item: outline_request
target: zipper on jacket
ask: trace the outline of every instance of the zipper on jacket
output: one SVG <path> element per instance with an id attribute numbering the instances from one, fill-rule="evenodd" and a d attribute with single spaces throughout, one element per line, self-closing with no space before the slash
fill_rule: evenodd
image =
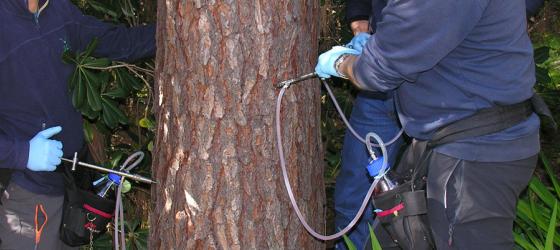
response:
<path id="1" fill-rule="evenodd" d="M 39 26 L 39 19 L 40 15 L 44 9 L 48 6 L 49 2 L 49 0 L 47 0 L 34 14 L 33 12 L 33 17 L 36 25 Z"/>
<path id="2" fill-rule="evenodd" d="M 36 26 L 39 26 L 39 12 L 35 12 L 37 13 L 33 13 L 33 18 Z"/>

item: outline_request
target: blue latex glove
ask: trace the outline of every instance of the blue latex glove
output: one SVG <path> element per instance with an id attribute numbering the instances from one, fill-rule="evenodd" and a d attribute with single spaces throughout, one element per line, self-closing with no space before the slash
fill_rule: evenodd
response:
<path id="1" fill-rule="evenodd" d="M 54 171 L 57 165 L 61 164 L 61 158 L 63 155 L 62 147 L 62 143 L 59 141 L 48 139 L 62 131 L 62 129 L 59 125 L 42 131 L 35 135 L 30 141 L 29 158 L 28 156 L 27 168 L 33 171 Z"/>
<path id="2" fill-rule="evenodd" d="M 324 78 L 329 78 L 332 76 L 341 77 L 336 71 L 335 66 L 335 62 L 341 55 L 346 54 L 350 54 L 359 55 L 360 53 L 359 51 L 345 47 L 341 46 L 335 46 L 330 50 L 323 53 L 319 56 L 317 66 L 316 64 L 315 71 L 319 77 Z"/>
<path id="3" fill-rule="evenodd" d="M 346 47 L 357 50 L 357 51 L 361 53 L 363 49 L 363 48 L 371 36 L 369 33 L 361 32 L 356 35 L 353 38 L 346 46 Z"/>

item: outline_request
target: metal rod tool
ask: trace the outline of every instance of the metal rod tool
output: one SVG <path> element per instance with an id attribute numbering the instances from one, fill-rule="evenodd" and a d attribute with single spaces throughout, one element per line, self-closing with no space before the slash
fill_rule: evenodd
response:
<path id="1" fill-rule="evenodd" d="M 286 88 L 290 87 L 290 85 L 298 82 L 314 78 L 319 76 L 314 72 L 313 72 L 301 76 L 283 81 L 275 85 L 277 86 L 274 87 L 281 88 L 286 87 Z"/>
<path id="2" fill-rule="evenodd" d="M 132 174 L 125 172 L 111 169 L 78 161 L 77 156 L 77 154 L 75 154 L 73 160 L 62 158 L 60 159 L 66 162 L 72 163 L 72 170 L 74 170 L 77 165 L 85 167 L 104 172 L 112 173 L 115 174 L 129 178 L 133 180 L 150 184 L 153 184 L 158 183 L 148 178 L 138 175 Z"/>

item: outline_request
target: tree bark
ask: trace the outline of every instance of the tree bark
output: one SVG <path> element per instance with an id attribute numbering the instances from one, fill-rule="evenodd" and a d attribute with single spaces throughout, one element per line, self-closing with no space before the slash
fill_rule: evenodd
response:
<path id="1" fill-rule="evenodd" d="M 153 173 L 158 182 L 152 189 L 154 213 L 151 217 L 150 249 L 324 249 L 323 243 L 313 238 L 303 229 L 290 205 L 283 183 L 274 133 L 274 109 L 278 90 L 272 86 L 281 80 L 312 72 L 317 57 L 319 1 L 313 0 L 231 0 L 227 1 L 201 0 L 158 0 L 158 54 L 156 60 L 155 113 L 158 120 L 157 137 L 154 151 Z M 300 207 L 312 226 L 320 232 L 324 231 L 325 193 L 324 195 L 322 148 L 320 138 L 320 88 L 317 80 L 304 82 L 289 89 L 283 103 L 283 137 L 290 177 Z"/>

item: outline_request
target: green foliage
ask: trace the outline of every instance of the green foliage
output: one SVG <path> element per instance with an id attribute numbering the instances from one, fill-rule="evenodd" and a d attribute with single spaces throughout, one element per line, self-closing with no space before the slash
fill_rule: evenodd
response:
<path id="1" fill-rule="evenodd" d="M 132 151 L 142 150 L 147 153 L 145 159 L 140 166 L 134 169 L 135 173 L 150 176 L 151 157 L 149 153 L 152 149 L 155 126 L 153 115 L 149 112 L 152 98 L 150 83 L 153 73 L 153 64 L 152 60 L 131 64 L 93 56 L 98 42 L 94 38 L 84 51 L 76 52 L 66 51 L 62 56 L 64 62 L 76 66 L 69 80 L 68 85 L 73 105 L 80 111 L 84 119 L 84 130 L 85 138 L 88 143 L 93 143 L 95 150 L 101 150 L 107 157 L 101 165 L 110 168 L 117 168 Z M 146 21 L 153 20 L 155 12 L 151 13 L 143 0 L 73 0 L 85 13 L 107 21 L 117 23 L 126 23 L 131 26 L 136 26 Z M 126 237 L 128 249 L 147 249 L 148 227 L 146 218 L 141 218 L 135 215 L 138 199 L 129 199 L 127 194 L 128 202 L 124 202 L 126 214 Z M 112 249 L 110 233 L 94 241 L 94 249 Z M 146 186 L 131 182 L 133 190 L 140 190 L 144 192 Z M 129 192 L 133 195 L 138 192 Z"/>
<path id="2" fill-rule="evenodd" d="M 373 227 L 369 224 L 368 225 L 370 237 L 371 247 L 372 250 L 382 250 L 382 248 L 374 232 L 374 231 Z M 343 239 L 346 245 L 348 250 L 356 250 L 357 248 L 355 245 L 348 236 L 344 235 L 343 234 Z"/>
<path id="3" fill-rule="evenodd" d="M 377 238 L 371 225 L 369 223 L 368 225 L 370 236 L 371 242 L 371 246 L 373 250 L 382 250 L 381 246 Z"/>
<path id="4" fill-rule="evenodd" d="M 545 100 L 551 109 L 557 121 L 559 118 L 560 96 L 560 34 L 543 34 L 539 42 L 534 45 L 535 47 L 536 79 L 537 81 L 535 89 Z"/>
<path id="5" fill-rule="evenodd" d="M 517 207 L 517 217 L 515 221 L 514 234 L 514 239 L 517 244 L 524 249 L 553 249 L 555 244 L 556 248 L 560 247 L 560 233 L 557 229 L 558 225 L 558 219 L 557 215 L 558 209 L 558 202 L 560 199 L 560 189 L 558 185 L 558 178 L 556 174 L 545 155 L 541 153 L 540 158 L 542 165 L 546 172 L 548 181 L 553 187 L 547 186 L 545 182 L 534 176 L 530 181 L 529 186 L 526 194 L 519 200 Z"/>
<path id="6" fill-rule="evenodd" d="M 334 188 L 335 180 L 340 170 L 341 164 L 341 152 L 346 128 L 326 91 L 323 89 L 321 100 L 321 132 L 325 150 L 325 156 L 326 168 L 324 174 L 329 202 L 332 205 L 332 195 Z M 321 2 L 321 11 L 324 16 L 321 26 L 320 45 L 320 51 L 325 51 L 336 45 L 344 44 L 350 41 L 352 37 L 351 32 L 344 21 L 345 0 L 326 0 Z M 336 98 L 346 116 L 349 117 L 353 104 L 353 102 L 356 91 L 349 82 L 338 78 L 334 78 L 331 83 L 331 87 Z"/>
<path id="7" fill-rule="evenodd" d="M 551 217 L 550 220 L 546 239 L 545 246 L 545 250 L 551 250 L 554 248 L 553 243 L 555 237 L 556 231 L 556 222 L 558 207 L 558 201 L 556 200 L 554 204 L 553 212 Z"/>
<path id="8" fill-rule="evenodd" d="M 321 102 L 322 102 L 322 111 L 321 109 L 322 119 L 321 126 L 323 139 L 322 139 L 325 146 L 325 160 L 327 164 L 327 168 L 325 172 L 325 177 L 327 181 L 327 185 L 333 185 L 340 169 L 341 165 L 341 153 L 346 127 L 335 108 L 328 94 L 324 91 Z M 333 81 L 340 81 L 330 85 L 332 86 L 333 92 L 347 118 L 350 115 L 354 99 L 353 94 L 354 90 L 350 89 L 349 83 L 344 83 L 338 79 Z"/>
<path id="9" fill-rule="evenodd" d="M 343 239 L 346 245 L 348 250 L 357 250 L 357 248 L 354 244 L 350 239 L 348 236 L 344 235 L 343 234 Z"/>
<path id="10" fill-rule="evenodd" d="M 558 179 L 558 165 L 553 165 L 558 160 L 560 149 L 556 143 L 558 135 L 544 135 L 542 139 L 543 151 L 557 160 L 552 162 L 541 152 L 540 157 L 542 168 L 537 168 L 536 174 L 530 181 L 527 192 L 519 201 L 517 207 L 517 216 L 514 227 L 514 240 L 521 249 L 555 249 L 560 248 L 560 233 L 558 229 L 558 209 L 557 204 L 560 199 L 560 185 Z M 557 121 L 559 117 L 560 97 L 560 34 L 553 30 L 547 30 L 533 35 L 535 49 L 534 54 L 536 69 L 536 81 L 535 90 L 545 99 Z M 557 4 L 549 4 L 546 12 L 556 13 Z"/>
<path id="11" fill-rule="evenodd" d="M 147 22 L 145 21 L 153 22 L 155 17 L 151 11 L 144 8 L 147 2 L 142 0 L 71 0 L 76 4 L 87 14 L 95 16 L 102 19 L 116 23 L 126 23 L 130 26 L 137 26 L 142 22 Z"/>
<path id="12" fill-rule="evenodd" d="M 126 241 L 126 245 L 128 249 L 144 250 L 148 250 L 148 244 L 147 240 L 149 233 L 148 229 L 141 226 L 141 220 L 134 219 L 129 221 L 125 221 Z M 93 245 L 93 249 L 113 249 L 113 239 L 110 234 L 106 234 L 101 236 L 95 240 Z M 81 249 L 88 249 L 86 246 Z"/>
<path id="13" fill-rule="evenodd" d="M 64 53 L 63 58 L 66 63 L 77 65 L 69 81 L 69 89 L 72 94 L 72 101 L 74 106 L 90 121 L 96 123 L 100 116 L 103 125 L 111 129 L 115 129 L 120 125 L 128 125 L 128 119 L 122 110 L 118 108 L 117 98 L 122 99 L 129 97 L 133 92 L 123 90 L 122 86 L 128 84 L 109 71 L 112 62 L 105 58 L 97 58 L 90 56 L 96 46 L 96 39 L 90 43 L 86 51 L 72 56 L 69 51 Z M 121 91 L 123 95 L 118 96 L 113 93 Z M 85 137 L 92 137 L 91 133 Z M 129 75 L 130 73 L 123 71 Z"/>

